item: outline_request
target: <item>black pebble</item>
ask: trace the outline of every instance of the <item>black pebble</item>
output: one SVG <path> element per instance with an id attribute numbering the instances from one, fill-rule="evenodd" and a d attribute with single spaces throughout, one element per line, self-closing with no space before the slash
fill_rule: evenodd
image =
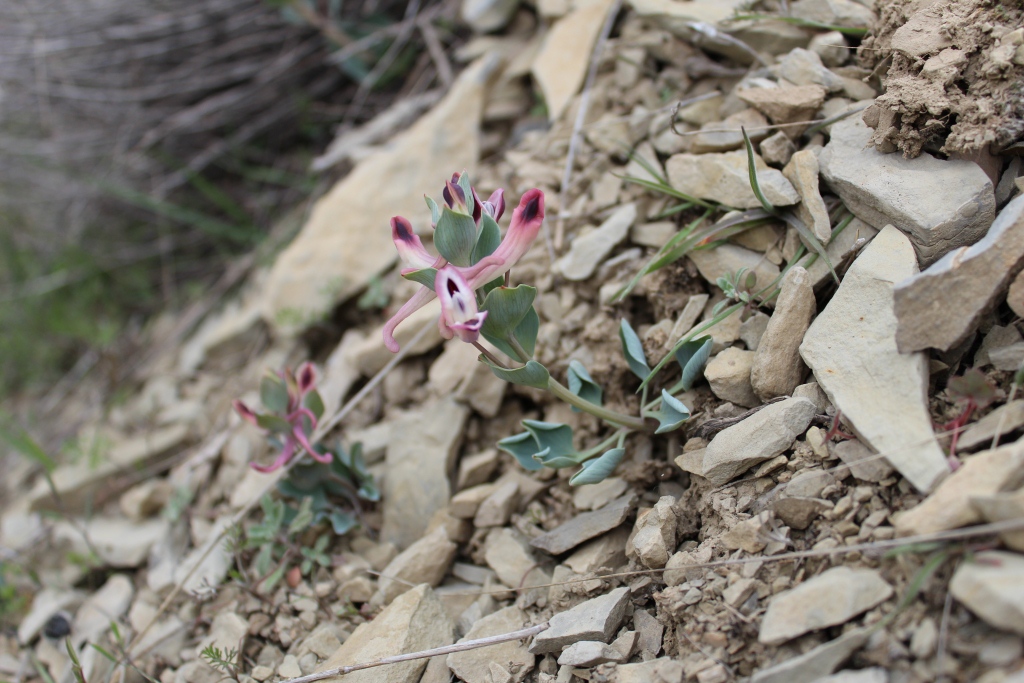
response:
<path id="1" fill-rule="evenodd" d="M 45 624 L 43 628 L 43 634 L 48 638 L 56 640 L 61 639 L 69 635 L 71 631 L 71 623 L 69 617 L 64 613 L 57 613 L 51 617 Z"/>

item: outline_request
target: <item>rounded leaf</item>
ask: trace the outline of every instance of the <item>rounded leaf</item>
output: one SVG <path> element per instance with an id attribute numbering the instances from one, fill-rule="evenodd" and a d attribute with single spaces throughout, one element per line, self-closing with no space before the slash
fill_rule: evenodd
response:
<path id="1" fill-rule="evenodd" d="M 624 458 L 625 448 L 614 448 L 596 458 L 583 463 L 582 469 L 570 478 L 570 485 L 575 486 L 599 483 L 611 475 Z"/>

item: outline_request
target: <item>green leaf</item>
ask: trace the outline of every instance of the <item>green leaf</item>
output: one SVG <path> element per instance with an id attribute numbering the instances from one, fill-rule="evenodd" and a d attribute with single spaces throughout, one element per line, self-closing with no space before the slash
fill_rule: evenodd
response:
<path id="1" fill-rule="evenodd" d="M 475 200 L 472 191 L 469 174 L 466 171 L 460 174 L 458 182 L 459 187 L 463 190 L 465 197 L 467 207 L 472 211 L 472 207 Z"/>
<path id="2" fill-rule="evenodd" d="M 554 469 L 562 469 L 579 465 L 583 455 L 579 453 L 574 453 L 566 455 L 553 455 L 548 448 L 533 455 L 533 459 L 545 466 Z"/>
<path id="3" fill-rule="evenodd" d="M 667 433 L 679 428 L 690 416 L 690 410 L 680 401 L 663 389 L 661 406 L 658 412 L 655 416 L 659 422 L 659 426 L 655 433 L 658 434 Z"/>
<path id="4" fill-rule="evenodd" d="M 481 354 L 478 359 L 490 367 L 494 375 L 503 380 L 514 384 L 528 386 L 541 389 L 547 389 L 550 376 L 546 368 L 541 364 L 533 360 L 528 361 L 524 367 L 509 369 L 498 367 Z"/>
<path id="5" fill-rule="evenodd" d="M 519 285 L 515 287 L 500 286 L 488 292 L 481 307 L 488 314 L 480 333 L 501 351 L 511 358 L 518 358 L 522 363 L 533 357 L 539 327 L 539 318 L 532 305 L 538 291 L 534 288 L 526 285 Z M 523 358 L 512 342 L 514 338 L 527 356 Z"/>
<path id="6" fill-rule="evenodd" d="M 431 212 L 431 223 L 436 226 L 440 219 L 441 213 L 440 208 L 436 201 L 427 195 L 423 195 L 426 203 Z"/>
<path id="7" fill-rule="evenodd" d="M 674 355 L 682 370 L 682 377 L 680 381 L 683 390 L 689 390 L 697 379 L 702 373 L 710 357 L 713 344 L 713 339 L 709 336 L 705 335 L 688 341 L 676 348 Z"/>
<path id="8" fill-rule="evenodd" d="M 749 182 L 756 197 L 766 212 L 772 214 L 776 214 L 776 209 L 765 196 L 760 188 L 757 176 L 753 147 L 747 134 L 745 128 L 741 127 L 741 129 L 747 154 Z"/>
<path id="9" fill-rule="evenodd" d="M 401 274 L 404 279 L 418 283 L 432 290 L 434 289 L 435 285 L 437 270 L 436 268 L 424 268 Z"/>
<path id="10" fill-rule="evenodd" d="M 537 443 L 532 433 L 528 432 L 524 432 L 513 436 L 507 437 L 497 442 L 497 447 L 513 456 L 525 470 L 536 471 L 541 469 L 542 465 L 533 459 L 533 455 L 538 452 Z"/>
<path id="11" fill-rule="evenodd" d="M 457 266 L 464 267 L 471 265 L 472 254 L 477 240 L 477 231 L 476 224 L 471 216 L 455 212 L 449 208 L 445 207 L 437 224 L 434 235 L 434 244 L 440 254 L 451 263 Z"/>
<path id="12" fill-rule="evenodd" d="M 313 522 L 313 497 L 304 497 L 301 502 L 299 509 L 289 525 L 287 531 L 289 536 L 302 531 L 309 527 Z"/>
<path id="13" fill-rule="evenodd" d="M 292 425 L 286 420 L 280 417 L 274 415 L 264 414 L 256 414 L 257 423 L 259 427 L 274 433 L 290 433 L 292 430 Z"/>
<path id="14" fill-rule="evenodd" d="M 583 463 L 582 469 L 570 478 L 570 485 L 575 486 L 594 484 L 599 483 L 611 475 L 624 458 L 625 448 L 613 448 L 597 458 L 592 459 Z"/>
<path id="15" fill-rule="evenodd" d="M 273 562 L 273 543 L 265 543 L 260 549 L 253 562 L 253 568 L 257 575 L 264 576 L 269 572 Z"/>
<path id="16" fill-rule="evenodd" d="M 641 380 L 645 379 L 650 373 L 650 369 L 647 363 L 646 357 L 644 353 L 641 341 L 636 333 L 626 319 L 622 319 L 620 325 L 620 332 L 619 334 L 622 345 L 623 353 L 630 368 Z"/>
<path id="17" fill-rule="evenodd" d="M 263 586 L 266 591 L 272 591 L 273 589 L 280 581 L 283 577 L 288 567 L 282 564 L 275 569 L 263 582 Z"/>
<path id="18" fill-rule="evenodd" d="M 267 374 L 261 379 L 260 386 L 260 395 L 263 405 L 269 410 L 276 413 L 284 413 L 288 411 L 289 397 L 289 393 L 285 382 L 280 378 L 275 375 Z"/>
<path id="19" fill-rule="evenodd" d="M 276 530 L 280 528 L 283 522 L 285 511 L 285 506 L 283 502 L 279 500 L 275 500 L 266 494 L 260 498 L 260 503 L 264 513 L 264 523 L 270 528 Z"/>
<path id="20" fill-rule="evenodd" d="M 492 254 L 500 244 L 501 240 L 500 228 L 494 218 L 483 212 L 480 223 L 480 229 L 472 255 L 471 260 L 473 264 L 477 263 L 483 258 Z"/>
<path id="21" fill-rule="evenodd" d="M 480 309 L 489 312 L 481 331 L 487 338 L 508 339 L 530 311 L 538 289 L 527 285 L 519 285 L 515 287 L 500 287 L 488 292 Z"/>
<path id="22" fill-rule="evenodd" d="M 310 410 L 319 421 L 323 415 L 325 408 L 322 398 L 317 390 L 310 390 L 305 396 L 303 400 L 304 407 Z"/>
<path id="23" fill-rule="evenodd" d="M 357 524 L 357 519 L 352 513 L 341 510 L 335 510 L 328 516 L 334 531 L 337 535 L 344 535 L 353 529 Z"/>
<path id="24" fill-rule="evenodd" d="M 802 241 L 824 261 L 835 281 L 838 285 L 840 281 L 836 272 L 828 256 L 825 248 L 814 234 L 805 224 L 789 211 L 780 213 L 780 217 L 797 231 L 800 236 Z"/>
<path id="25" fill-rule="evenodd" d="M 533 436 L 539 449 L 534 453 L 539 454 L 547 452 L 547 457 L 554 458 L 577 454 L 573 446 L 573 432 L 570 426 L 560 423 L 554 423 L 525 419 L 521 423 Z"/>
<path id="26" fill-rule="evenodd" d="M 568 387 L 571 392 L 589 402 L 599 406 L 602 405 L 603 395 L 603 389 L 594 382 L 583 364 L 577 360 L 572 360 L 569 364 L 567 376 Z M 572 406 L 572 412 L 581 412 L 579 408 Z"/>

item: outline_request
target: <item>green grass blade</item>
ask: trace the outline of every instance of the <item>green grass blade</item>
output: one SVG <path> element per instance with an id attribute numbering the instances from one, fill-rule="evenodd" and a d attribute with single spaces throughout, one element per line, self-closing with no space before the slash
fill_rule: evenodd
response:
<path id="1" fill-rule="evenodd" d="M 854 37 L 864 37 L 868 32 L 867 28 L 848 27 L 824 23 L 812 20 L 787 16 L 753 13 L 755 14 L 741 14 L 730 18 L 734 20 L 752 20 L 756 21 L 771 20 L 781 21 L 789 24 L 807 28 L 812 28 L 827 31 L 836 31 Z"/>
<path id="2" fill-rule="evenodd" d="M 784 220 L 798 232 L 801 237 L 803 242 L 820 257 L 823 259 L 836 283 L 840 283 L 838 276 L 826 252 L 825 248 L 817 238 L 806 225 L 789 211 L 780 213 L 780 217 Z"/>
<path id="3" fill-rule="evenodd" d="M 777 212 L 775 208 L 766 197 L 760 188 L 756 172 L 756 167 L 752 145 L 744 127 L 740 127 L 743 137 L 747 156 L 749 181 L 752 189 L 756 197 L 766 212 L 773 215 Z"/>
<path id="4" fill-rule="evenodd" d="M 659 183 L 645 179 L 622 175 L 613 174 L 625 181 L 639 185 L 651 190 L 657 192 L 671 196 L 704 208 L 721 208 L 729 211 L 729 207 L 697 198 L 677 190 L 666 183 Z"/>

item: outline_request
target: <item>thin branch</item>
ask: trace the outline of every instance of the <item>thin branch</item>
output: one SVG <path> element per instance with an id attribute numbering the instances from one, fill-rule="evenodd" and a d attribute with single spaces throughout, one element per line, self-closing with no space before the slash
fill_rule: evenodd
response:
<path id="1" fill-rule="evenodd" d="M 344 666 L 283 681 L 281 683 L 310 683 L 362 670 L 381 666 L 476 649 L 515 640 L 525 639 L 546 630 L 549 626 L 547 621 L 539 624 L 513 632 L 472 640 L 418 652 L 387 657 L 369 662 Z"/>

